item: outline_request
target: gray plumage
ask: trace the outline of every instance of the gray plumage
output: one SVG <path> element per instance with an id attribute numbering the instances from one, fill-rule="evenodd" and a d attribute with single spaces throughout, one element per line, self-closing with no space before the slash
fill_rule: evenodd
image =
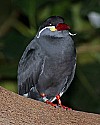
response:
<path id="1" fill-rule="evenodd" d="M 22 56 L 19 63 L 18 70 L 18 91 L 20 95 L 28 94 L 28 97 L 38 100 L 43 101 L 42 97 L 41 97 L 40 93 L 45 93 L 46 96 L 48 100 L 52 102 L 53 101 L 57 98 L 54 97 L 59 94 L 60 94 L 60 96 L 67 90 L 70 84 L 73 79 L 75 71 L 76 63 L 76 53 L 74 45 L 74 42 L 70 36 L 68 30 L 66 30 L 51 32 L 48 28 L 42 31 L 40 35 L 38 30 L 38 32 L 36 36 L 30 43 L 27 47 Z"/>

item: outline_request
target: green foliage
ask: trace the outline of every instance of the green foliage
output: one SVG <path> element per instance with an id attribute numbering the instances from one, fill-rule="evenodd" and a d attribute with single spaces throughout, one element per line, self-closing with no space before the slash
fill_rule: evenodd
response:
<path id="1" fill-rule="evenodd" d="M 100 13 L 100 4 L 99 0 L 90 0 L 92 1 L 86 0 L 82 1 L 78 0 L 42 0 L 44 1 L 36 0 L 4 0 L 0 2 L 0 85 L 1 85 L 6 88 L 15 92 L 17 92 L 17 83 L 16 85 L 17 70 L 18 62 L 24 50 L 27 45 L 34 37 L 37 31 L 39 26 L 44 20 L 50 16 L 55 15 L 59 15 L 63 17 L 64 17 L 66 23 L 70 25 L 71 27 L 71 32 L 76 33 L 78 34 L 74 38 L 77 49 L 77 66 L 76 75 L 74 80 L 72 84 L 68 90 L 64 95 L 62 98 L 64 99 L 63 102 L 66 106 L 68 102 L 68 104 L 75 109 L 91 112 L 96 112 L 100 113 L 100 58 L 100 29 L 93 28 L 89 21 L 87 16 L 89 12 L 93 11 L 98 12 Z"/>
<path id="2" fill-rule="evenodd" d="M 5 82 L 1 82 L 1 86 L 11 91 L 13 90 L 13 92 L 17 93 L 17 83 L 12 81 L 3 81 Z"/>

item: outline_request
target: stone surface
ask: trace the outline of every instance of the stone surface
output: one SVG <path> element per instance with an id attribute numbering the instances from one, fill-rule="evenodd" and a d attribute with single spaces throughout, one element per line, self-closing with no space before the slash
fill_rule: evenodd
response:
<path id="1" fill-rule="evenodd" d="M 0 125 L 100 125 L 100 115 L 91 113 L 87 113 L 78 111 L 72 111 L 74 110 L 68 111 L 67 111 L 63 109 L 59 108 L 55 108 L 51 106 L 41 102 L 30 99 L 20 96 L 19 95 L 5 89 L 1 87 L 0 88 Z"/>

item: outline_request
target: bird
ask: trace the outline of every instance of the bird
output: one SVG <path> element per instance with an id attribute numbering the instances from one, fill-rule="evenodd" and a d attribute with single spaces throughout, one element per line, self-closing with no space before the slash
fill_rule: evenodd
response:
<path id="1" fill-rule="evenodd" d="M 75 44 L 71 36 L 77 35 L 69 32 L 70 28 L 70 26 L 69 25 L 64 23 L 64 18 L 60 16 L 51 16 L 45 20 L 39 28 L 36 35 L 33 40 L 29 43 L 24 52 L 19 62 L 18 67 L 18 76 L 17 74 L 18 82 L 18 94 L 33 99 L 44 102 L 51 105 L 55 107 L 60 106 L 58 107 L 62 107 L 65 109 L 70 109 L 66 106 L 62 105 L 61 99 L 60 98 L 70 85 L 74 77 L 76 66 L 76 53 Z M 59 102 L 56 104 L 52 103 L 56 100 Z"/>

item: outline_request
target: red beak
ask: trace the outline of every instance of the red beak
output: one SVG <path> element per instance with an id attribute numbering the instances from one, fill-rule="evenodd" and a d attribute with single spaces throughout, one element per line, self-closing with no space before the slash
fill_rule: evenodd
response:
<path id="1" fill-rule="evenodd" d="M 69 30 L 70 28 L 70 26 L 66 24 L 62 23 L 58 23 L 60 24 L 57 24 L 56 28 L 58 31 L 65 30 Z"/>

